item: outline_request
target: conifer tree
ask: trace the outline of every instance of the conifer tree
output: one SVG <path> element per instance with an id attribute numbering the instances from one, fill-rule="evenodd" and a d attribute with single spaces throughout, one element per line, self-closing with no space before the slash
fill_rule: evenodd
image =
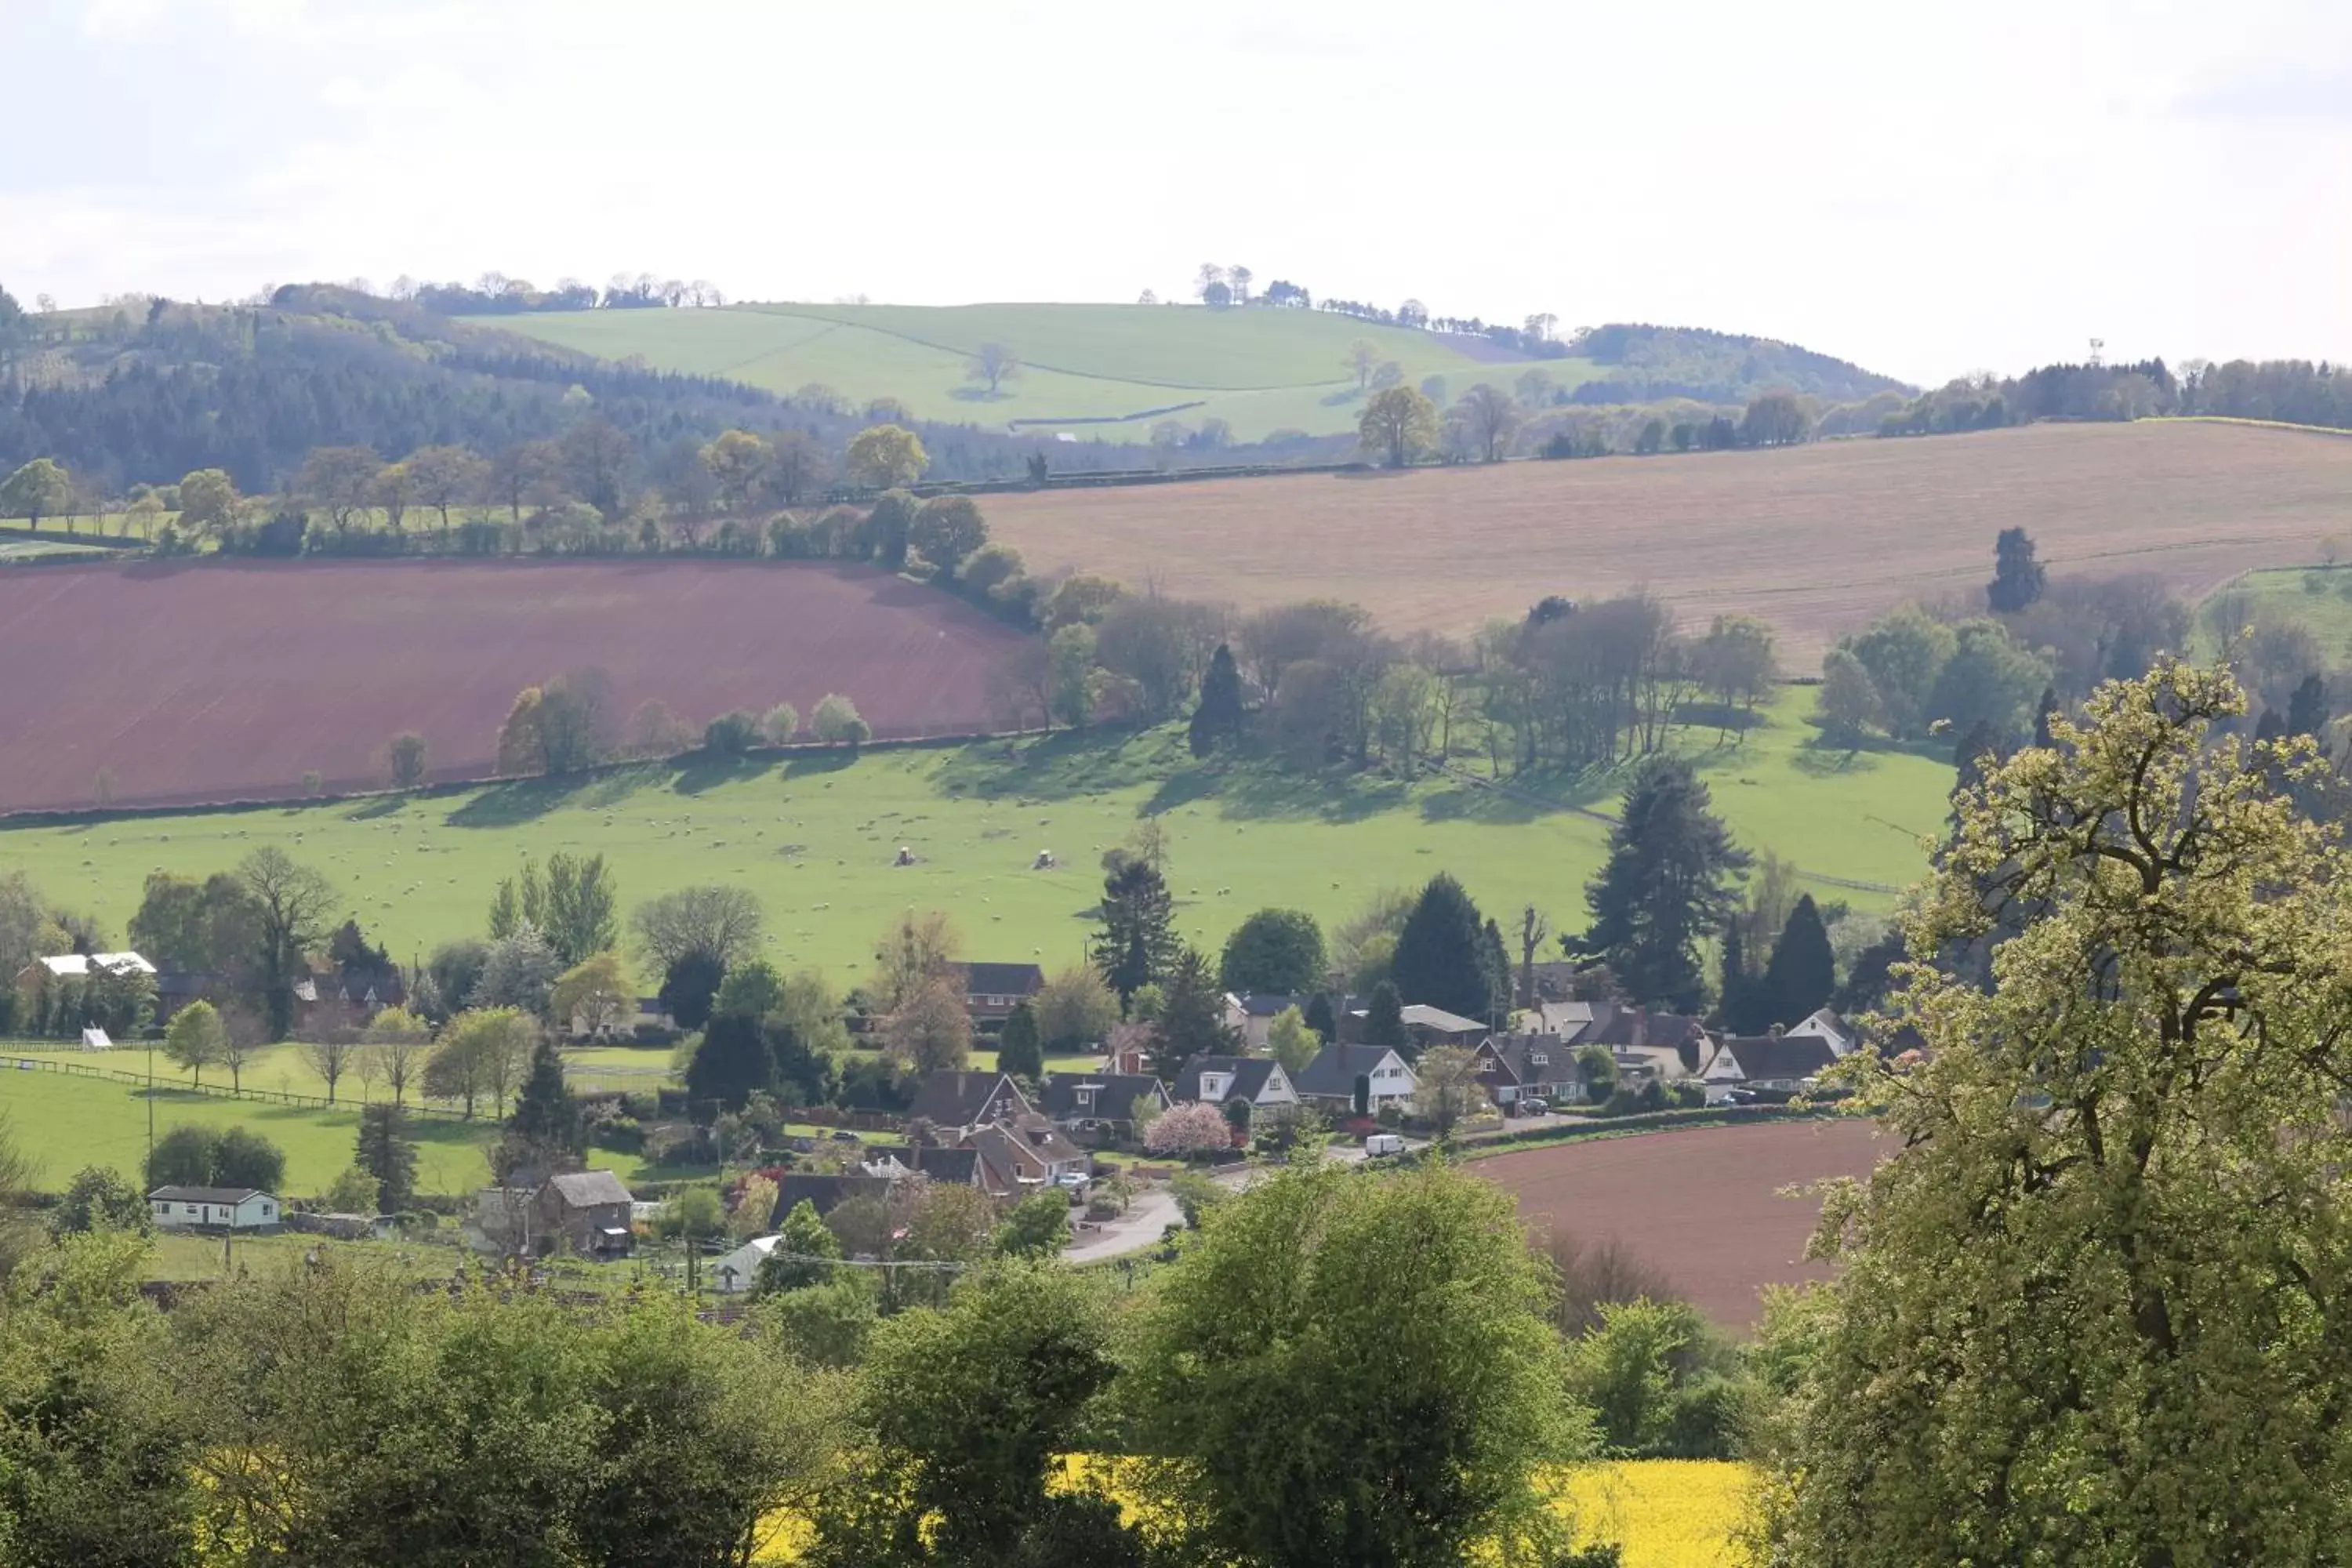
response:
<path id="1" fill-rule="evenodd" d="M 1719 930 L 1736 910 L 1735 889 L 1751 861 L 1710 809 L 1710 793 L 1682 759 L 1656 755 L 1645 762 L 1624 795 L 1606 867 L 1586 889 L 1593 923 L 1574 948 L 1580 956 L 1603 962 L 1628 997 L 1636 1003 L 1689 1012 L 1698 1008 L 1704 989 L 1697 946 L 1701 934 Z"/>
<path id="2" fill-rule="evenodd" d="M 1244 716 L 1239 672 L 1229 646 L 1220 643 L 1202 679 L 1200 700 L 1190 723 L 1189 744 L 1194 757 L 1206 757 L 1219 745 L 1239 738 Z"/>
<path id="3" fill-rule="evenodd" d="M 1401 931 L 1391 972 L 1402 1002 L 1436 1006 L 1473 1019 L 1486 1019 L 1492 1005 L 1491 960 L 1478 910 L 1460 883 L 1448 874 L 1439 873 L 1424 887 Z"/>
<path id="4" fill-rule="evenodd" d="M 1760 983 L 1767 1025 L 1793 1026 L 1830 1002 L 1835 989 L 1835 961 L 1825 926 L 1811 894 L 1801 897 L 1785 923 Z"/>

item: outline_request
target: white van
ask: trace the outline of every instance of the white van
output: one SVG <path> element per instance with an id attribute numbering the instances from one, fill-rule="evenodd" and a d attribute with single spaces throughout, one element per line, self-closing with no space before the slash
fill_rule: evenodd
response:
<path id="1" fill-rule="evenodd" d="M 1373 1133 L 1364 1137 L 1363 1147 L 1367 1159 L 1404 1153 L 1405 1146 L 1402 1137 L 1394 1133 Z"/>

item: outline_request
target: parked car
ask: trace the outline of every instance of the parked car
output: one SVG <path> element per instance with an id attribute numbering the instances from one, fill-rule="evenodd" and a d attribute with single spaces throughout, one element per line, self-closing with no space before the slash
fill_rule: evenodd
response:
<path id="1" fill-rule="evenodd" d="M 1402 1154 L 1405 1147 L 1402 1137 L 1394 1133 L 1375 1133 L 1364 1137 L 1363 1147 L 1367 1159 Z"/>
<path id="2" fill-rule="evenodd" d="M 1538 1116 L 1549 1114 L 1551 1109 L 1547 1100 L 1536 1097 L 1526 1097 L 1517 1101 L 1522 1115 Z"/>
<path id="3" fill-rule="evenodd" d="M 857 1132 L 845 1129 L 836 1129 L 830 1135 L 832 1141 L 843 1142 L 856 1142 L 860 1141 Z"/>

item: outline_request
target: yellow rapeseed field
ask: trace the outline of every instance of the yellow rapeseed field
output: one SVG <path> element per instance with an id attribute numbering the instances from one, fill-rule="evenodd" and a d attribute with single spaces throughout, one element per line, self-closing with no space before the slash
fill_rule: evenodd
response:
<path id="1" fill-rule="evenodd" d="M 1581 1545 L 1613 1541 L 1624 1547 L 1624 1568 L 1738 1568 L 1745 1560 L 1734 1544 L 1753 1476 L 1748 1467 L 1733 1462 L 1653 1460 L 1602 1463 L 1576 1468 L 1562 1474 L 1561 1504 L 1574 1511 Z M 1075 1455 L 1065 1460 L 1060 1488 L 1098 1489 L 1120 1501 L 1132 1517 L 1134 1503 L 1117 1481 L 1115 1463 Z M 759 1562 L 783 1564 L 796 1561 L 808 1540 L 807 1527 L 801 1520 L 772 1520 Z"/>
<path id="2" fill-rule="evenodd" d="M 1596 1464 L 1569 1472 L 1564 1491 L 1578 1522 L 1580 1544 L 1616 1541 L 1624 1547 L 1623 1568 L 1716 1568 L 1745 1562 L 1732 1539 L 1741 1521 L 1753 1476 L 1747 1465 L 1723 1461 L 1649 1460 Z"/>

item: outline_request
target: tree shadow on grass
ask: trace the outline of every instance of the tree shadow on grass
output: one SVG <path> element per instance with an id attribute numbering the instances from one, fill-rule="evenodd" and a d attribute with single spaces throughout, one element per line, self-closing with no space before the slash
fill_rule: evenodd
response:
<path id="1" fill-rule="evenodd" d="M 1269 760 L 1253 759 L 1182 769 L 1166 781 L 1143 807 L 1143 814 L 1153 815 L 1184 805 L 1210 805 L 1223 819 L 1237 821 L 1265 820 L 1318 821 L 1329 824 L 1352 823 L 1402 810 L 1412 802 L 1412 788 L 1402 781 L 1375 774 L 1304 773 L 1289 771 Z"/>
<path id="2" fill-rule="evenodd" d="M 1123 726 L 1098 726 L 1081 731 L 1066 731 L 1019 742 L 989 742 L 965 746 L 949 756 L 934 777 L 942 793 L 982 799 L 1066 800 L 1123 789 L 1163 784 L 1190 763 L 1189 752 L 1173 728 L 1138 730 Z"/>
<path id="3" fill-rule="evenodd" d="M 631 767 L 610 772 L 516 780 L 482 790 L 447 815 L 446 826 L 467 828 L 505 828 L 534 821 L 562 808 L 596 809 L 615 805 L 647 782 L 643 769 Z"/>
<path id="4" fill-rule="evenodd" d="M 729 757 L 697 752 L 680 759 L 678 771 L 670 786 L 677 795 L 698 795 L 725 784 L 756 779 L 769 772 L 770 764 L 764 760 L 747 757 Z"/>
<path id="5" fill-rule="evenodd" d="M 854 766 L 858 757 L 854 750 L 845 748 L 794 755 L 786 762 L 779 772 L 780 780 L 787 783 L 839 773 Z"/>
<path id="6" fill-rule="evenodd" d="M 374 820 L 397 814 L 407 805 L 407 796 L 395 795 L 372 798 L 356 808 L 345 814 L 345 820 L 359 822 Z"/>
<path id="7" fill-rule="evenodd" d="M 1789 764 L 1798 772 L 1815 778 L 1844 776 L 1874 771 L 1879 765 L 1878 758 L 1869 748 L 1850 748 L 1843 743 L 1829 742 L 1824 737 L 1792 750 Z"/>

